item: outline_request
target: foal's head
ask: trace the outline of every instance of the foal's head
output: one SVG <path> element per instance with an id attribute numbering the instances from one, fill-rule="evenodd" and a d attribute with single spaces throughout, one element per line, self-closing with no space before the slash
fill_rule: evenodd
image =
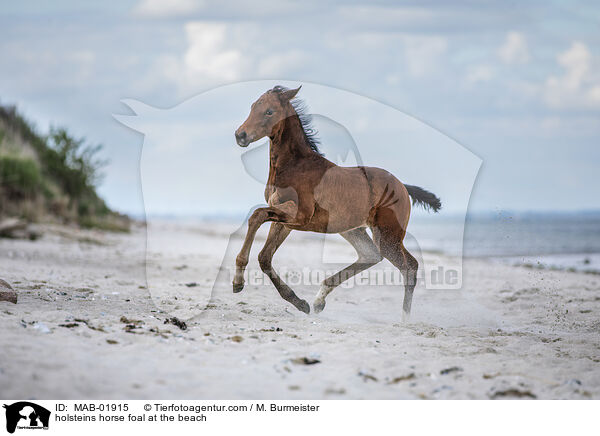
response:
<path id="1" fill-rule="evenodd" d="M 237 143 L 242 147 L 246 147 L 251 143 L 260 139 L 266 136 L 272 136 L 273 129 L 278 123 L 288 117 L 296 115 L 296 112 L 290 102 L 297 94 L 300 88 L 288 90 L 279 86 L 277 86 L 272 89 L 264 93 L 257 101 L 252 104 L 250 114 L 244 123 L 236 130 L 235 135 Z"/>

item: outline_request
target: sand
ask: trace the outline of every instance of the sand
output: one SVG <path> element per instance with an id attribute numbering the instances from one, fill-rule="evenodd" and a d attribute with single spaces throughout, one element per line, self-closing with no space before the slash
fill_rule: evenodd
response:
<path id="1" fill-rule="evenodd" d="M 381 399 L 587 399 L 600 397 L 600 276 L 510 266 L 474 259 L 464 261 L 463 289 L 455 291 L 416 289 L 410 322 L 401 323 L 402 291 L 399 286 L 364 285 L 337 289 L 329 296 L 324 313 L 305 315 L 281 299 L 272 284 L 248 284 L 240 294 L 233 294 L 227 282 L 228 266 L 239 241 L 234 239 L 222 266 L 232 227 L 222 223 L 151 223 L 148 232 L 148 268 L 146 276 L 146 228 L 138 225 L 130 234 L 114 234 L 44 225 L 40 240 L 0 240 L 0 275 L 19 293 L 18 305 L 0 301 L 0 396 L 6 399 Z M 274 258 L 276 269 L 314 265 L 315 239 L 294 231 Z M 328 257 L 353 258 L 351 246 L 333 241 Z M 442 265 L 454 265 L 458 260 L 426 252 L 426 261 Z M 312 304 L 317 286 L 298 285 L 293 288 Z M 260 233 L 248 269 L 258 271 L 256 257 L 265 235 Z M 187 322 L 187 330 L 163 322 L 173 316 Z M 213 282 L 220 271 L 221 281 Z"/>

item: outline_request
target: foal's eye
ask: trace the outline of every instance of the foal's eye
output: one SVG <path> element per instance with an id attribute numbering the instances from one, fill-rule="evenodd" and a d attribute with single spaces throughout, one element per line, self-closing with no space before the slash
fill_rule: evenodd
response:
<path id="1" fill-rule="evenodd" d="M 271 109 L 267 109 L 265 113 L 265 115 L 269 116 L 273 114 L 273 111 Z"/>

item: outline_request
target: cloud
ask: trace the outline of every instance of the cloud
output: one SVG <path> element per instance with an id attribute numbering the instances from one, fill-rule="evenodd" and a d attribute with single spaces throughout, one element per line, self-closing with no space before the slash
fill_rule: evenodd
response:
<path id="1" fill-rule="evenodd" d="M 172 0 L 168 1 L 158 0 L 142 0 L 134 7 L 133 11 L 135 15 L 152 18 L 160 18 L 180 16 L 186 15 L 197 11 L 202 7 L 203 3 L 202 1 L 194 0 Z"/>
<path id="2" fill-rule="evenodd" d="M 577 41 L 572 43 L 571 47 L 557 56 L 557 63 L 564 69 L 564 73 L 561 77 L 551 76 L 546 80 L 543 92 L 544 101 L 551 107 L 556 108 L 600 108 L 600 78 L 597 72 L 594 72 L 592 67 L 593 63 L 592 55 L 586 45 L 581 42 Z"/>
<path id="3" fill-rule="evenodd" d="M 487 82 L 494 78 L 495 72 L 493 68 L 488 65 L 483 64 L 469 67 L 466 76 L 466 81 L 470 83 Z"/>
<path id="4" fill-rule="evenodd" d="M 310 63 L 310 57 L 302 51 L 296 50 L 277 54 L 269 55 L 260 61 L 258 65 L 258 75 L 267 78 L 272 78 L 292 72 L 298 71 L 302 66 Z"/>
<path id="5" fill-rule="evenodd" d="M 164 86 L 165 82 L 172 84 L 176 87 L 180 98 L 207 88 L 241 80 L 251 72 L 251 61 L 249 57 L 244 55 L 243 41 L 240 37 L 240 33 L 251 33 L 251 29 L 241 26 L 236 33 L 232 26 L 222 22 L 191 21 L 184 24 L 186 43 L 184 52 L 176 54 L 164 54 L 156 57 L 153 62 L 153 66 L 145 77 L 139 81 L 142 87 L 149 88 L 156 86 Z"/>
<path id="6" fill-rule="evenodd" d="M 185 29 L 188 42 L 188 46 L 184 58 L 184 66 L 188 74 L 197 75 L 211 79 L 223 79 L 228 81 L 239 80 L 242 67 L 242 54 L 239 50 L 228 48 L 226 43 L 227 25 L 222 23 L 190 22 L 185 25 Z"/>
<path id="7" fill-rule="evenodd" d="M 429 9 L 420 7 L 405 7 L 365 5 L 356 4 L 352 5 L 343 5 L 338 8 L 337 12 L 344 22 L 349 22 L 354 26 L 359 25 L 364 29 L 366 28 L 379 31 L 390 28 L 395 30 L 400 26 L 418 26 L 431 25 L 435 20 L 435 12 Z M 368 16 L 368 20 L 364 19 Z"/>
<path id="8" fill-rule="evenodd" d="M 361 52 L 363 64 L 361 67 L 362 71 L 366 70 L 368 65 L 378 65 L 381 69 L 386 68 L 386 64 L 394 65 L 394 71 L 390 71 L 385 80 L 389 83 L 398 83 L 400 76 L 408 76 L 419 79 L 441 72 L 441 68 L 448 45 L 448 38 L 440 35 L 423 35 L 416 33 L 375 31 L 367 31 L 358 33 L 349 32 L 340 34 L 331 46 L 337 51 L 345 51 L 353 56 L 357 52 Z"/>
<path id="9" fill-rule="evenodd" d="M 529 62 L 530 56 L 528 46 L 525 37 L 521 32 L 511 31 L 506 36 L 505 42 L 498 50 L 498 56 L 505 64 L 523 64 Z"/>
<path id="10" fill-rule="evenodd" d="M 153 59 L 152 66 L 138 81 L 138 89 L 143 92 L 167 85 L 175 87 L 178 97 L 185 98 L 200 91 L 238 81 L 265 78 L 296 77 L 306 71 L 306 66 L 313 65 L 316 54 L 299 48 L 291 48 L 280 35 L 272 41 L 265 41 L 261 36 L 261 28 L 252 22 L 196 21 L 188 21 L 183 24 L 183 30 L 185 37 L 183 48 L 178 52 L 161 53 Z"/>
<path id="11" fill-rule="evenodd" d="M 334 6 L 336 26 L 341 26 L 352 31 L 404 32 L 423 34 L 437 34 L 444 33 L 449 35 L 462 33 L 473 34 L 473 32 L 492 33 L 503 31 L 509 26 L 523 26 L 531 24 L 527 14 L 506 14 L 506 7 L 500 2 L 487 2 L 486 6 L 476 8 L 468 1 L 450 2 L 434 1 L 413 1 L 404 2 L 391 2 L 343 1 Z M 310 4 L 318 4 L 318 2 L 303 2 Z M 535 5 L 528 8 L 536 10 Z M 323 7 L 316 12 L 322 13 Z"/>
<path id="12" fill-rule="evenodd" d="M 413 77 L 421 77 L 429 75 L 437 70 L 438 63 L 440 59 L 441 55 L 445 53 L 447 46 L 447 38 L 436 36 L 405 36 L 403 39 L 404 43 L 404 47 L 406 64 L 409 75 Z"/>

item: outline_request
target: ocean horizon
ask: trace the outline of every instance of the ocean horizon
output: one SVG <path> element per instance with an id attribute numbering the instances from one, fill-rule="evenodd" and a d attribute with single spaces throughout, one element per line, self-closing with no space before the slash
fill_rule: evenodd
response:
<path id="1" fill-rule="evenodd" d="M 573 211 L 480 211 L 468 213 L 464 222 L 461 215 L 449 213 L 437 215 L 418 212 L 411 218 L 405 243 L 409 250 L 419 250 L 453 256 L 461 255 L 466 258 L 484 258 L 494 261 L 537 268 L 571 270 L 595 273 L 600 273 L 600 209 Z M 244 223 L 248 213 L 216 213 L 214 214 L 193 214 L 185 215 L 151 214 L 147 216 L 131 216 L 135 219 L 144 220 L 178 221 L 191 223 L 197 221 L 226 223 L 239 226 Z M 418 241 L 412 236 L 413 232 L 419 235 Z"/>

